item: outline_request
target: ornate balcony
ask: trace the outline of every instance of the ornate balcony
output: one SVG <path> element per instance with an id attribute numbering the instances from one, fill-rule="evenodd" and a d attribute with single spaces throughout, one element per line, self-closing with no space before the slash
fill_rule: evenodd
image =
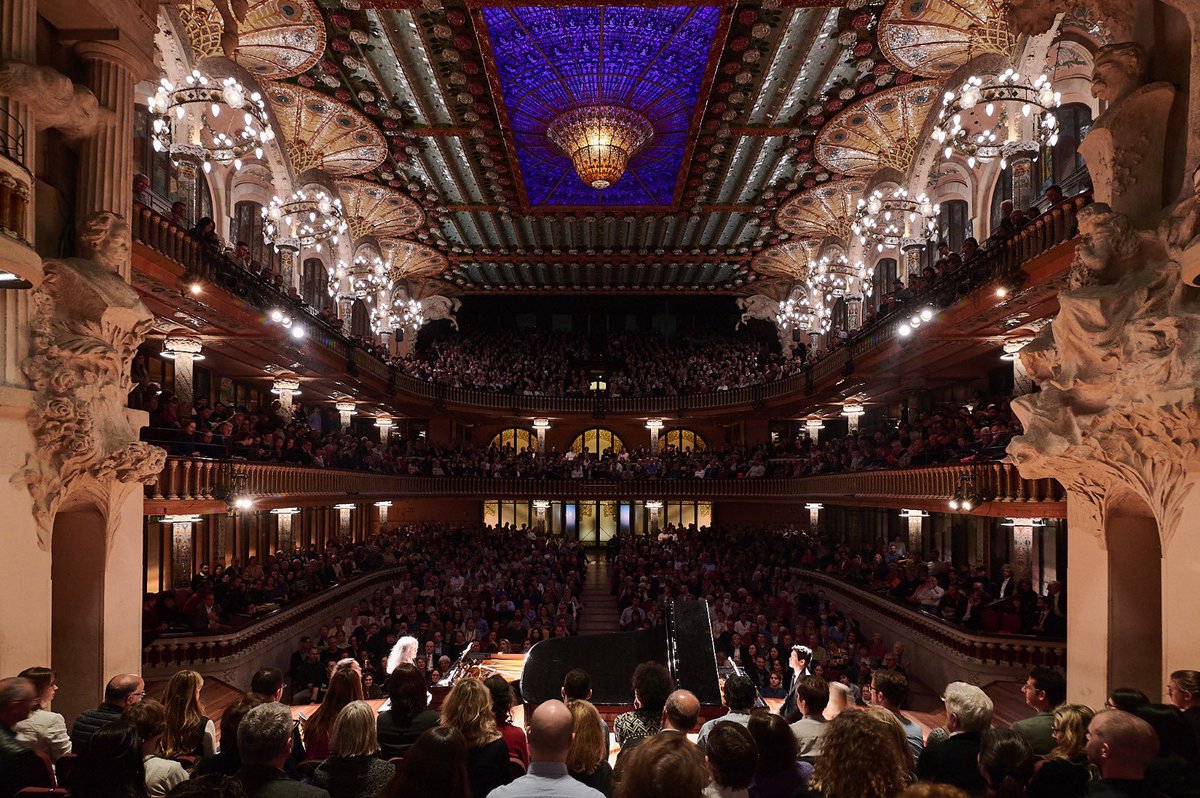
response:
<path id="1" fill-rule="evenodd" d="M 7 279 L 0 288 L 35 287 L 42 280 L 42 260 L 35 250 L 31 238 L 33 177 L 23 165 L 25 154 L 25 142 L 24 131 L 19 122 L 8 113 L 0 111 L 0 205 L 0 269 L 15 276 L 17 280 Z"/>
<path id="2" fill-rule="evenodd" d="M 395 476 L 365 472 L 307 468 L 286 465 L 170 457 L 156 484 L 147 486 L 145 512 L 151 514 L 186 512 L 224 512 L 233 485 L 244 482 L 239 494 L 251 498 L 261 508 L 296 505 L 316 506 L 354 497 L 356 501 L 415 498 L 595 500 L 674 499 L 789 503 L 815 501 L 848 506 L 906 507 L 944 511 L 964 480 L 968 480 L 980 502 L 974 513 L 991 516 L 1066 517 L 1063 488 L 1052 479 L 1030 480 L 1021 478 L 1014 466 L 1002 462 L 882 471 L 869 471 L 785 479 L 768 478 L 723 480 L 669 479 L 615 481 L 547 480 L 512 478 Z"/>

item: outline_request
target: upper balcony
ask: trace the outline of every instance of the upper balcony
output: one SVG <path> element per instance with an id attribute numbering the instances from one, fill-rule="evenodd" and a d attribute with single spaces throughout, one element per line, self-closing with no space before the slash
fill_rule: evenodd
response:
<path id="1" fill-rule="evenodd" d="M 1024 480 L 1012 464 L 1000 462 L 844 473 L 798 478 L 596 480 L 401 476 L 355 471 L 309 468 L 276 464 L 170 457 L 156 484 L 146 486 L 145 514 L 224 513 L 233 494 L 251 499 L 260 510 L 288 506 L 314 506 L 347 501 L 359 503 L 410 498 L 593 500 L 671 499 L 771 503 L 825 502 L 833 505 L 895 507 L 942 511 L 965 483 L 979 500 L 974 514 L 995 517 L 1066 517 L 1065 494 L 1055 479 Z"/>
<path id="2" fill-rule="evenodd" d="M 136 208 L 132 235 L 144 274 L 139 285 L 146 297 L 190 301 L 183 283 L 197 276 L 225 291 L 229 296 L 206 300 L 206 308 L 193 308 L 195 316 L 225 327 L 241 320 L 240 328 L 225 330 L 220 346 L 238 348 L 241 362 L 252 362 L 255 344 L 278 344 L 261 348 L 262 362 L 277 362 L 280 346 L 302 373 L 305 365 L 328 364 L 346 375 L 322 381 L 320 368 L 310 375 L 330 394 L 354 387 L 402 412 L 428 416 L 430 409 L 454 409 L 459 415 L 481 417 L 571 414 L 716 415 L 737 412 L 797 413 L 809 411 L 833 394 L 835 386 L 858 370 L 871 369 L 873 381 L 898 385 L 913 374 L 949 374 L 963 363 L 996 347 L 995 339 L 1018 326 L 1049 316 L 1058 308 L 1051 280 L 1066 271 L 1074 254 L 1075 214 L 1093 199 L 1086 192 L 1055 206 L 1008 238 L 994 243 L 986 252 L 938 281 L 932 289 L 852 334 L 843 344 L 807 365 L 803 372 L 779 380 L 713 393 L 646 397 L 618 397 L 602 394 L 574 397 L 511 394 L 452 387 L 410 377 L 343 336 L 340 330 L 318 321 L 310 310 L 219 253 L 208 252 L 167 219 L 145 207 Z M 299 346 L 282 331 L 262 326 L 263 313 L 272 308 L 294 306 L 297 317 L 312 318 L 315 334 Z M 938 308 L 942 327 L 954 330 L 954 335 L 913 336 L 897 348 L 900 327 L 915 308 L 927 305 Z M 998 287 L 1005 288 L 1006 299 L 997 300 Z"/>

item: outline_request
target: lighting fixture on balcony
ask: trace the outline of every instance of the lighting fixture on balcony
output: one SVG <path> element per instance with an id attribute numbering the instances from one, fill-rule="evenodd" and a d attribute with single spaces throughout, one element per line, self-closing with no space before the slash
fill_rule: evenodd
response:
<path id="1" fill-rule="evenodd" d="M 379 509 L 385 511 L 392 506 L 392 501 L 376 501 L 375 506 Z"/>
<path id="2" fill-rule="evenodd" d="M 352 401 L 339 401 L 335 404 L 335 408 L 340 414 L 353 415 L 356 413 L 356 403 Z"/>
<path id="3" fill-rule="evenodd" d="M 997 76 L 972 75 L 956 90 L 948 90 L 932 136 L 943 147 L 942 156 L 948 160 L 957 152 L 965 158 L 972 169 L 978 161 L 1001 159 L 1001 168 L 1005 167 L 1014 142 L 1020 139 L 1021 119 L 1028 119 L 1032 130 L 1031 148 L 1052 147 L 1058 140 L 1059 124 L 1055 111 L 1061 104 L 1061 95 L 1053 89 L 1050 79 L 1044 73 L 1031 80 L 1010 67 Z"/>
<path id="4" fill-rule="evenodd" d="M 957 512 L 970 513 L 979 505 L 982 500 L 975 489 L 973 475 L 964 473 L 960 478 L 953 495 L 948 504 L 950 509 Z"/>
<path id="5" fill-rule="evenodd" d="M 656 514 L 663 509 L 663 502 L 659 500 L 649 500 L 645 502 L 645 506 L 652 514 Z"/>
<path id="6" fill-rule="evenodd" d="M 533 500 L 532 505 L 538 515 L 544 515 L 549 508 L 551 503 L 547 500 Z"/>
<path id="7" fill-rule="evenodd" d="M 664 428 L 664 421 L 660 418 L 652 418 L 646 421 L 645 427 L 656 434 Z"/>
<path id="8" fill-rule="evenodd" d="M 864 295 L 869 296 L 871 292 L 871 277 L 874 270 L 860 261 L 852 265 L 843 254 L 835 257 L 824 256 L 814 263 L 809 278 L 809 285 L 823 298 L 825 307 L 830 307 L 839 299 L 850 301 L 861 301 Z"/>
<path id="9" fill-rule="evenodd" d="M 380 416 L 375 421 L 375 426 L 380 429 L 389 428 L 394 425 L 394 419 L 388 416 Z"/>
<path id="10" fill-rule="evenodd" d="M 167 359 L 175 359 L 180 356 L 189 357 L 193 361 L 203 360 L 202 344 L 199 338 L 188 336 L 167 335 L 164 341 L 160 357 Z"/>
<path id="11" fill-rule="evenodd" d="M 287 393 L 293 396 L 300 395 L 299 383 L 298 379 L 292 378 L 276 378 L 273 383 L 271 393 L 281 396 Z"/>
<path id="12" fill-rule="evenodd" d="M 273 197 L 267 207 L 262 209 L 264 224 L 263 236 L 266 242 L 278 246 L 313 246 L 319 253 L 323 242 L 329 241 L 333 245 L 337 244 L 339 235 L 346 233 L 347 225 L 341 199 L 318 187 L 306 187 L 296 191 L 288 198 Z"/>
<path id="13" fill-rule="evenodd" d="M 551 428 L 550 420 L 547 418 L 538 417 L 540 418 L 534 418 L 532 422 L 532 427 L 536 430 L 540 432 Z"/>
<path id="14" fill-rule="evenodd" d="M 923 325 L 931 321 L 936 315 L 932 308 L 925 306 L 912 314 L 898 326 L 897 331 L 898 335 L 902 338 L 907 338 Z"/>
<path id="15" fill-rule="evenodd" d="M 160 520 L 161 524 L 168 525 L 187 523 L 197 523 L 201 521 L 201 516 L 197 514 L 177 514 L 173 515 L 164 515 Z"/>
<path id="16" fill-rule="evenodd" d="M 568 110 L 551 121 L 546 131 L 548 139 L 570 158 L 577 174 L 584 183 L 598 190 L 606 189 L 618 181 L 624 173 L 630 160 L 654 135 L 653 127 L 646 117 L 630 108 L 611 104 L 597 104 L 578 107 Z"/>
<path id="17" fill-rule="evenodd" d="M 263 146 L 275 138 L 275 134 L 269 123 L 265 101 L 259 92 L 248 88 L 233 77 L 221 79 L 211 78 L 198 70 L 193 70 L 179 86 L 164 77 L 154 95 L 148 98 L 148 110 L 156 117 L 152 124 L 152 146 L 156 151 L 169 153 L 174 161 L 189 159 L 199 160 L 205 173 L 210 172 L 213 163 L 241 168 L 243 159 L 251 154 L 258 159 L 263 158 Z M 175 121 L 184 119 L 189 113 L 195 114 L 192 141 L 174 142 L 173 128 Z M 224 123 L 220 115 L 227 113 Z"/>
<path id="18" fill-rule="evenodd" d="M 301 513 L 300 509 L 296 507 L 284 507 L 282 508 L 277 508 L 270 510 L 271 514 L 282 516 L 291 516 Z"/>
<path id="19" fill-rule="evenodd" d="M 925 510 L 913 509 L 902 509 L 899 513 L 900 517 L 908 519 L 929 517 L 929 513 Z"/>
<path id="20" fill-rule="evenodd" d="M 352 503 L 340 503 L 334 505 L 334 508 L 340 510 L 351 510 L 355 509 L 356 505 Z"/>
<path id="21" fill-rule="evenodd" d="M 931 202 L 925 194 L 913 196 L 903 186 L 887 192 L 877 188 L 869 197 L 859 198 L 851 228 L 865 247 L 874 246 L 880 253 L 886 248 L 896 247 L 931 240 L 937 236 L 940 205 Z"/>
<path id="22" fill-rule="evenodd" d="M 253 506 L 253 502 L 249 497 L 241 496 L 234 499 L 233 505 L 236 510 L 245 510 L 249 509 Z"/>
<path id="23" fill-rule="evenodd" d="M 1043 528 L 1047 526 L 1046 521 L 1042 518 L 1007 518 L 1000 526 L 1013 528 L 1017 527 L 1028 528 Z"/>

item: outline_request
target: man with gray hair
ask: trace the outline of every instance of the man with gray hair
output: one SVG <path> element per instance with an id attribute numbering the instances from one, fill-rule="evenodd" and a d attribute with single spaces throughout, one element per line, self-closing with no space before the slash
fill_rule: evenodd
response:
<path id="1" fill-rule="evenodd" d="M 13 727 L 27 718 L 37 705 L 37 697 L 33 684 L 27 679 L 18 677 L 0 680 L 0 796 L 7 798 L 28 787 L 53 787 L 46 768 L 35 753 L 15 738 Z"/>
<path id="2" fill-rule="evenodd" d="M 288 777 L 283 768 L 292 751 L 293 742 L 291 713 L 288 707 L 279 703 L 265 703 L 251 709 L 238 726 L 237 735 L 238 750 L 243 764 L 236 776 L 242 783 L 248 798 L 329 798 L 329 793 L 325 790 L 298 782 Z"/>
<path id="3" fill-rule="evenodd" d="M 946 686 L 943 698 L 947 715 L 946 727 L 951 735 L 943 741 L 930 744 L 922 753 L 917 764 L 917 779 L 951 784 L 972 794 L 982 793 L 986 785 L 979 770 L 978 761 L 983 732 L 990 727 L 993 713 L 993 702 L 980 688 L 963 682 L 953 682 Z"/>

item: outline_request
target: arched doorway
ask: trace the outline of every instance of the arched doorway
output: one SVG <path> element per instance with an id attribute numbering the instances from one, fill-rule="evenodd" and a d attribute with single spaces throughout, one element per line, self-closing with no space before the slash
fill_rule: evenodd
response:
<path id="1" fill-rule="evenodd" d="M 1135 687 L 1152 696 L 1161 695 L 1163 670 L 1162 589 L 1162 553 L 1158 526 L 1149 505 L 1131 493 L 1126 492 L 1109 500 L 1104 532 L 1107 549 L 1109 590 L 1108 601 L 1108 690 L 1118 687 Z"/>
<path id="2" fill-rule="evenodd" d="M 51 544 L 51 666 L 55 671 L 59 690 L 54 702 L 53 710 L 69 718 L 98 704 L 104 688 L 105 582 L 107 557 L 105 519 L 95 508 L 58 512 L 54 523 Z M 123 623 L 139 623 L 139 618 L 111 619 Z"/>

